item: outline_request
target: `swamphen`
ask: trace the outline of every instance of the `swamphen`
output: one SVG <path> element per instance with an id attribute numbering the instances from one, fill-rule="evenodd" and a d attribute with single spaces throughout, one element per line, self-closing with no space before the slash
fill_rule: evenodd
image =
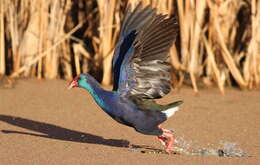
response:
<path id="1" fill-rule="evenodd" d="M 166 152 L 171 152 L 173 149 L 174 138 L 170 130 L 161 128 L 160 124 L 164 122 L 178 110 L 182 101 L 178 101 L 167 105 L 161 105 L 156 103 L 153 99 L 161 98 L 170 92 L 171 88 L 170 77 L 169 50 L 175 40 L 178 30 L 176 18 L 166 18 L 166 15 L 156 14 L 156 9 L 153 9 L 149 6 L 143 8 L 141 3 L 131 12 L 131 6 L 129 6 L 121 28 L 121 32 L 116 46 L 112 63 L 113 65 L 113 91 L 104 90 L 96 80 L 91 76 L 87 74 L 80 74 L 71 81 L 67 88 L 79 87 L 84 88 L 90 93 L 101 108 L 116 121 L 125 125 L 132 127 L 138 132 L 148 135 L 156 135 L 161 143 L 166 147 Z"/>

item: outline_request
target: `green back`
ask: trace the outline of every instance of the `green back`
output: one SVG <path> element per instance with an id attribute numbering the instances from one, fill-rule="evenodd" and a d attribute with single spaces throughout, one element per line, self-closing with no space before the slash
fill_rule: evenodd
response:
<path id="1" fill-rule="evenodd" d="M 165 105 L 161 105 L 156 103 L 154 100 L 150 99 L 145 99 L 135 98 L 131 98 L 132 102 L 140 109 L 145 110 L 157 110 L 162 111 L 167 110 L 167 109 L 176 107 L 182 104 L 184 102 L 182 101 L 178 101 Z"/>

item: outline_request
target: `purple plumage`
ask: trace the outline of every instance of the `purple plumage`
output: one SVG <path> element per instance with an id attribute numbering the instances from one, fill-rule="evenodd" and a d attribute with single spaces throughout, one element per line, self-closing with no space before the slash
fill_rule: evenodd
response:
<path id="1" fill-rule="evenodd" d="M 161 143 L 165 146 L 167 152 L 172 151 L 173 137 L 171 131 L 161 128 L 160 124 L 164 122 L 178 110 L 178 106 L 183 102 L 179 101 L 166 105 L 161 105 L 156 103 L 153 99 L 158 99 L 169 93 L 171 89 L 171 85 L 169 57 L 169 50 L 175 40 L 177 34 L 178 28 L 177 22 L 175 18 L 166 18 L 166 15 L 156 14 L 156 9 L 153 9 L 149 6 L 142 8 L 141 2 L 132 12 L 130 5 L 127 9 L 124 21 L 123 21 L 119 38 L 115 50 L 113 61 L 113 68 L 114 78 L 113 91 L 104 90 L 94 78 L 87 74 L 82 74 L 78 76 L 69 84 L 68 88 L 77 87 L 85 88 L 90 93 L 101 108 L 114 119 L 120 123 L 134 128 L 138 132 L 149 135 L 156 135 Z"/>

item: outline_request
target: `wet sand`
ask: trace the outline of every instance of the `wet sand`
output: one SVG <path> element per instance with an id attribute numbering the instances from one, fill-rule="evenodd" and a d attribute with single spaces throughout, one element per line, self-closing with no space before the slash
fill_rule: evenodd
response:
<path id="1" fill-rule="evenodd" d="M 133 152 L 128 146 L 142 147 L 147 146 L 158 149 L 163 148 L 155 137 L 143 135 L 136 132 L 131 128 L 119 124 L 112 119 L 99 108 L 89 94 L 82 89 L 66 90 L 67 81 L 59 80 L 37 81 L 39 80 L 19 80 L 14 89 L 0 89 L 0 165 L 44 165 L 48 164 L 52 165 L 75 164 L 113 165 L 122 164 L 127 165 L 138 164 L 161 165 L 171 164 L 200 165 L 204 164 L 217 165 L 232 165 L 236 164 L 247 165 L 255 165 L 260 163 L 260 90 L 242 92 L 236 89 L 227 89 L 225 97 L 221 95 L 218 89 L 202 90 L 196 96 L 190 88 L 183 88 L 178 91 L 174 91 L 165 98 L 159 101 L 162 103 L 168 103 L 175 100 L 182 99 L 184 103 L 179 111 L 164 124 L 163 127 L 173 129 L 177 138 L 182 138 L 192 146 L 218 149 L 222 147 L 221 142 L 233 142 L 239 145 L 242 150 L 247 153 L 251 157 L 228 157 L 206 156 L 173 155 L 161 154 L 147 154 L 139 152 Z"/>

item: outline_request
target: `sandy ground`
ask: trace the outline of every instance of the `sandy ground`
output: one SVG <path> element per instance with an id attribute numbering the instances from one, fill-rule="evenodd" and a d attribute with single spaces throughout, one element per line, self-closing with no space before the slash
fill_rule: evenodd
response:
<path id="1" fill-rule="evenodd" d="M 221 96 L 217 89 L 205 90 L 200 91 L 199 95 L 194 95 L 191 89 L 183 88 L 179 91 L 175 91 L 159 102 L 163 103 L 167 103 L 174 100 L 183 99 L 184 103 L 179 111 L 162 126 L 174 129 L 177 138 L 183 138 L 191 143 L 191 147 L 195 146 L 213 148 L 222 148 L 221 142 L 234 142 L 238 144 L 242 150 L 252 156 L 243 158 L 231 157 L 175 155 L 157 154 L 146 154 L 138 152 L 132 152 L 128 146 L 149 146 L 155 148 L 163 148 L 155 137 L 143 135 L 136 132 L 131 128 L 121 125 L 114 121 L 99 108 L 88 93 L 81 89 L 68 90 L 65 88 L 68 82 L 60 80 L 50 81 L 26 80 L 20 80 L 14 89 L 0 89 L 0 164 L 3 165 L 73 165 L 83 164 L 94 165 L 98 164 L 103 165 L 121 164 L 128 165 L 146 164 L 153 165 L 179 164 L 192 165 L 220 165 L 230 164 L 253 165 L 260 164 L 260 91 L 241 91 L 234 89 L 228 89 L 225 96 Z"/>

